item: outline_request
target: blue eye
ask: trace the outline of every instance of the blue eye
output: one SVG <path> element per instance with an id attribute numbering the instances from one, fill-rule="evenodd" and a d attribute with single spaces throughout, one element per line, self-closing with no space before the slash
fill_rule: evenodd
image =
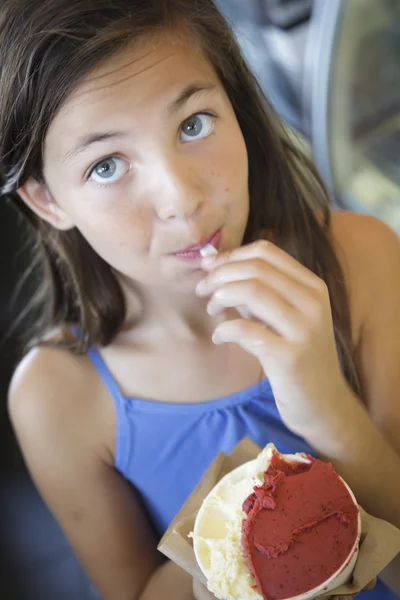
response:
<path id="1" fill-rule="evenodd" d="M 187 142 L 202 139 L 210 135 L 214 128 L 215 116 L 207 113 L 199 113 L 192 116 L 183 123 L 181 127 L 182 141 Z"/>
<path id="2" fill-rule="evenodd" d="M 130 171 L 130 167 L 125 160 L 117 157 L 110 157 L 96 164 L 90 173 L 88 179 L 99 185 L 112 185 L 118 181 Z"/>

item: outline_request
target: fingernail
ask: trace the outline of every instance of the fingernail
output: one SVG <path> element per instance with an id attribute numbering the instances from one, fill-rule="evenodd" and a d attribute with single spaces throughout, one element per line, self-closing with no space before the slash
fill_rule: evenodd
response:
<path id="1" fill-rule="evenodd" d="M 214 336 L 216 336 L 217 343 L 226 343 L 231 342 L 236 340 L 237 336 L 237 331 L 233 323 L 228 321 L 221 324 L 216 328 L 214 332 L 213 340 L 214 342 Z"/>
<path id="2" fill-rule="evenodd" d="M 238 308 L 237 306 L 237 311 L 238 311 L 242 318 L 250 320 L 252 318 L 252 314 L 247 308 L 243 306 L 239 306 Z"/>
<path id="3" fill-rule="evenodd" d="M 213 343 L 217 345 L 221 345 L 221 344 L 225 343 L 223 339 L 221 337 L 218 331 L 215 331 L 213 335 L 212 334 L 212 339 Z"/>
<path id="4" fill-rule="evenodd" d="M 208 303 L 207 308 L 207 313 L 211 316 L 216 316 L 221 310 L 221 306 L 212 300 Z"/>
<path id="5" fill-rule="evenodd" d="M 202 295 L 202 294 L 206 294 L 208 290 L 208 287 L 206 279 L 202 279 L 196 286 L 196 293 Z"/>

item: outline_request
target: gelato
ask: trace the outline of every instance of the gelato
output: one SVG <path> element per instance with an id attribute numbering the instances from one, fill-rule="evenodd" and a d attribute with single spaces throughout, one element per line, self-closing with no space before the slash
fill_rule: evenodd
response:
<path id="1" fill-rule="evenodd" d="M 222 600 L 280 600 L 294 598 L 305 600 L 334 589 L 349 579 L 356 561 L 361 525 L 357 503 L 349 488 L 329 464 L 302 454 L 280 455 L 273 445 L 268 445 L 256 459 L 242 465 L 221 479 L 205 499 L 197 516 L 192 536 L 194 549 L 198 563 L 207 578 L 209 590 Z"/>

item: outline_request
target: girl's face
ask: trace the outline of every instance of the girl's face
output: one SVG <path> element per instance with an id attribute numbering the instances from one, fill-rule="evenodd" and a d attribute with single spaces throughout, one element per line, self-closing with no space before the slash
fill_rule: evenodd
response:
<path id="1" fill-rule="evenodd" d="M 243 137 L 231 104 L 213 68 L 200 51 L 192 45 L 166 35 L 156 41 L 147 37 L 145 42 L 111 58 L 88 77 L 71 96 L 51 124 L 44 147 L 44 174 L 47 187 L 47 205 L 41 204 L 42 215 L 56 225 L 64 228 L 77 227 L 99 255 L 119 273 L 145 286 L 164 286 L 190 291 L 201 276 L 199 247 L 211 238 L 222 251 L 241 245 L 247 223 L 249 206 L 247 153 Z M 196 244 L 197 250 L 178 254 Z"/>

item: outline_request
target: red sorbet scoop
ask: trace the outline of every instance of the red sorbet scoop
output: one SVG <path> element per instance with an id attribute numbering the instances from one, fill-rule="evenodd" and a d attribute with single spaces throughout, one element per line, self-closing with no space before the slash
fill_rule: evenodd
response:
<path id="1" fill-rule="evenodd" d="M 253 493 L 244 501 L 243 509 L 247 516 L 242 525 L 242 545 L 250 567 L 258 583 L 258 591 L 265 600 L 279 600 L 291 598 L 314 589 L 327 580 L 347 561 L 358 536 L 358 509 L 344 484 L 331 465 L 309 456 L 310 463 L 288 463 L 276 451 L 265 474 L 263 486 L 255 487 Z"/>

